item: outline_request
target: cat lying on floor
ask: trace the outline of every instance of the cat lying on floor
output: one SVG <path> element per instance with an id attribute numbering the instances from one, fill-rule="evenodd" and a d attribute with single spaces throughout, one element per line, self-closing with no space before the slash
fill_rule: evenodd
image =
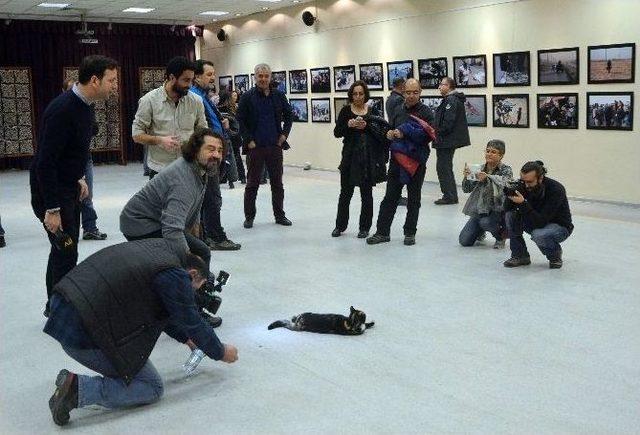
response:
<path id="1" fill-rule="evenodd" d="M 366 314 L 362 311 L 354 309 L 351 305 L 349 316 L 333 314 L 318 314 L 306 312 L 291 318 L 291 320 L 279 320 L 272 323 L 267 327 L 270 330 L 281 327 L 294 331 L 301 331 L 345 335 L 358 335 L 363 334 L 365 330 L 374 326 L 374 322 L 366 323 Z"/>

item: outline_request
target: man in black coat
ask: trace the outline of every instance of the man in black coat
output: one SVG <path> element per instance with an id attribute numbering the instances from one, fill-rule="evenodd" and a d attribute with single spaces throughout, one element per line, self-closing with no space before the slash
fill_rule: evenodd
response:
<path id="1" fill-rule="evenodd" d="M 443 197 L 435 201 L 436 205 L 458 204 L 457 188 L 453 171 L 453 162 L 454 152 L 458 148 L 470 145 L 470 141 L 465 109 L 464 105 L 466 98 L 463 93 L 455 91 L 455 81 L 449 77 L 444 77 L 439 86 L 440 93 L 444 97 L 435 114 L 435 127 L 437 131 L 437 137 L 431 146 L 436 149 L 437 161 L 436 169 Z"/>
<path id="2" fill-rule="evenodd" d="M 78 254 L 77 246 L 80 223 L 80 202 L 87 198 L 89 190 L 84 178 L 95 119 L 93 104 L 97 101 L 106 100 L 117 87 L 117 62 L 104 56 L 94 55 L 83 58 L 79 69 L 79 79 L 72 89 L 61 94 L 50 103 L 45 110 L 39 137 L 39 147 L 30 167 L 31 204 L 36 217 L 43 223 L 51 245 L 46 274 L 47 302 L 44 313 L 46 317 L 49 313 L 49 299 L 54 285 L 70 270 L 76 265 Z M 62 231 L 69 237 L 63 248 L 56 240 L 62 237 Z"/>
<path id="3" fill-rule="evenodd" d="M 256 212 L 255 202 L 265 164 L 269 176 L 271 188 L 273 213 L 277 224 L 289 226 L 293 223 L 286 217 L 283 206 L 284 200 L 284 189 L 282 181 L 283 171 L 283 149 L 289 148 L 286 140 L 291 130 L 293 117 L 291 107 L 284 94 L 278 90 L 270 88 L 271 76 L 271 68 L 265 64 L 258 64 L 254 70 L 255 74 L 256 86 L 241 96 L 237 114 L 244 148 L 247 155 L 247 182 L 244 195 L 245 228 L 252 228 Z"/>

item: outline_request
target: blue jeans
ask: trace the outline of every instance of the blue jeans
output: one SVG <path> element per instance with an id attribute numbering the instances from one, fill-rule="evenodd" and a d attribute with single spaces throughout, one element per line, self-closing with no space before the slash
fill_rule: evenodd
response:
<path id="1" fill-rule="evenodd" d="M 102 375 L 96 376 L 78 375 L 78 408 L 94 405 L 98 405 L 108 408 L 119 408 L 152 403 L 160 399 L 164 391 L 162 379 L 149 359 L 128 386 L 118 375 L 112 364 L 100 349 L 78 349 L 62 346 L 64 351 L 72 358 L 84 366 Z"/>
<path id="2" fill-rule="evenodd" d="M 89 189 L 89 196 L 81 202 L 81 215 L 83 232 L 92 232 L 97 230 L 96 220 L 97 222 L 97 215 L 92 203 L 93 193 L 93 163 L 90 157 L 85 168 L 85 180 Z"/>
<path id="3" fill-rule="evenodd" d="M 558 259 L 561 254 L 561 248 L 560 243 L 567 239 L 570 234 L 568 229 L 556 223 L 550 223 L 541 228 L 534 229 L 518 212 L 512 211 L 506 212 L 506 224 L 510 240 L 510 247 L 513 257 L 519 258 L 530 257 L 523 237 L 523 232 L 527 232 L 543 254 L 550 260 Z"/>
<path id="4" fill-rule="evenodd" d="M 490 232 L 496 240 L 502 240 L 500 233 L 500 226 L 502 219 L 502 212 L 492 212 L 490 214 L 471 216 L 459 234 L 459 244 L 466 247 L 472 246 L 480 235 L 486 231 Z"/>

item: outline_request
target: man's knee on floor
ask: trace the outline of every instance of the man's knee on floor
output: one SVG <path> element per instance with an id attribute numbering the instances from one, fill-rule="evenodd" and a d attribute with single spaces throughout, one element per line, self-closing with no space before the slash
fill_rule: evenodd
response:
<path id="1" fill-rule="evenodd" d="M 461 246 L 465 247 L 469 247 L 474 245 L 476 240 L 476 238 L 472 238 L 469 234 L 461 232 L 459 235 L 459 242 Z"/>

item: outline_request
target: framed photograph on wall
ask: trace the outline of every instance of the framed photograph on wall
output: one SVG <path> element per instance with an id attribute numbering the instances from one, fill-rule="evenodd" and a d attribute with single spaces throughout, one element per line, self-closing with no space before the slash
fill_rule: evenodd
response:
<path id="1" fill-rule="evenodd" d="M 633 92 L 587 92 L 587 108 L 586 112 L 587 120 L 587 129 L 616 130 L 624 130 L 629 131 L 633 130 Z"/>
<path id="2" fill-rule="evenodd" d="M 331 113 L 330 98 L 312 98 L 311 101 L 312 118 L 312 122 L 317 123 L 331 123 Z"/>
<path id="3" fill-rule="evenodd" d="M 531 84 L 530 67 L 530 51 L 522 51 L 520 52 L 513 52 L 493 54 L 493 65 L 494 87 L 520 86 L 528 86 Z"/>
<path id="4" fill-rule="evenodd" d="M 401 61 L 387 62 L 388 85 L 388 89 L 391 90 L 393 86 L 393 81 L 397 78 L 401 77 L 405 79 L 414 77 L 413 64 L 413 60 L 407 60 Z"/>
<path id="5" fill-rule="evenodd" d="M 289 102 L 292 108 L 293 122 L 301 122 L 305 123 L 308 122 L 308 102 L 306 98 L 300 98 L 302 99 L 294 98 L 290 98 Z"/>
<path id="6" fill-rule="evenodd" d="M 349 102 L 348 98 L 344 97 L 334 97 L 334 111 L 336 120 L 338 116 L 343 107 L 348 106 Z"/>
<path id="7" fill-rule="evenodd" d="M 555 94 L 537 94 L 538 128 L 551 129 L 578 129 L 578 93 L 557 93 Z"/>
<path id="8" fill-rule="evenodd" d="M 384 98 L 376 96 L 374 97 L 370 97 L 366 104 L 369 106 L 369 114 L 375 116 L 384 118 Z"/>
<path id="9" fill-rule="evenodd" d="M 367 85 L 370 91 L 373 90 L 384 90 L 384 82 L 383 63 L 372 63 L 370 64 L 359 64 L 359 74 L 360 80 L 363 80 Z"/>
<path id="10" fill-rule="evenodd" d="M 333 67 L 334 79 L 334 90 L 337 92 L 347 92 L 352 84 L 355 82 L 355 65 L 347 65 L 345 66 L 337 66 Z"/>
<path id="11" fill-rule="evenodd" d="M 286 71 L 274 71 L 271 78 L 272 82 L 277 89 L 281 92 L 286 94 L 287 92 L 287 86 Z"/>
<path id="12" fill-rule="evenodd" d="M 483 55 L 474 55 L 453 57 L 453 69 L 452 73 L 457 87 L 465 88 L 478 87 L 487 87 L 487 68 L 486 55 L 482 54 Z"/>
<path id="13" fill-rule="evenodd" d="M 235 89 L 238 94 L 239 98 L 244 92 L 248 91 L 250 87 L 249 82 L 249 75 L 245 74 L 241 75 L 235 75 L 234 78 L 234 85 Z"/>
<path id="14" fill-rule="evenodd" d="M 579 47 L 572 48 L 567 48 L 543 50 L 538 50 L 537 54 L 538 58 L 538 85 L 552 85 L 579 84 Z"/>
<path id="15" fill-rule="evenodd" d="M 435 111 L 441 103 L 443 99 L 443 97 L 439 96 L 422 96 L 421 98 L 420 96 L 420 101 L 426 106 L 430 108 L 431 110 L 435 112 Z"/>
<path id="16" fill-rule="evenodd" d="M 529 94 L 507 94 L 505 95 L 493 95 L 493 127 L 525 128 L 529 128 Z"/>
<path id="17" fill-rule="evenodd" d="M 448 75 L 448 65 L 447 58 L 418 59 L 418 72 L 420 84 L 422 89 L 437 89 L 442 79 Z"/>
<path id="18" fill-rule="evenodd" d="M 487 127 L 486 101 L 486 95 L 466 95 L 465 110 L 468 126 L 481 127 Z"/>
<path id="19" fill-rule="evenodd" d="M 601 45 L 588 47 L 588 84 L 609 83 L 633 83 L 635 72 L 635 43 L 627 43 L 625 44 Z"/>
<path id="20" fill-rule="evenodd" d="M 224 90 L 230 93 L 233 91 L 233 77 L 231 76 L 220 76 L 219 79 L 219 86 L 218 93 L 220 93 L 220 91 Z"/>
<path id="21" fill-rule="evenodd" d="M 292 94 L 299 93 L 308 93 L 308 78 L 306 69 L 302 69 L 300 70 L 289 70 L 289 77 L 290 91 Z"/>
<path id="22" fill-rule="evenodd" d="M 330 71 L 330 67 L 321 67 L 319 68 L 314 68 L 310 69 L 311 81 L 311 93 L 331 93 Z"/>

